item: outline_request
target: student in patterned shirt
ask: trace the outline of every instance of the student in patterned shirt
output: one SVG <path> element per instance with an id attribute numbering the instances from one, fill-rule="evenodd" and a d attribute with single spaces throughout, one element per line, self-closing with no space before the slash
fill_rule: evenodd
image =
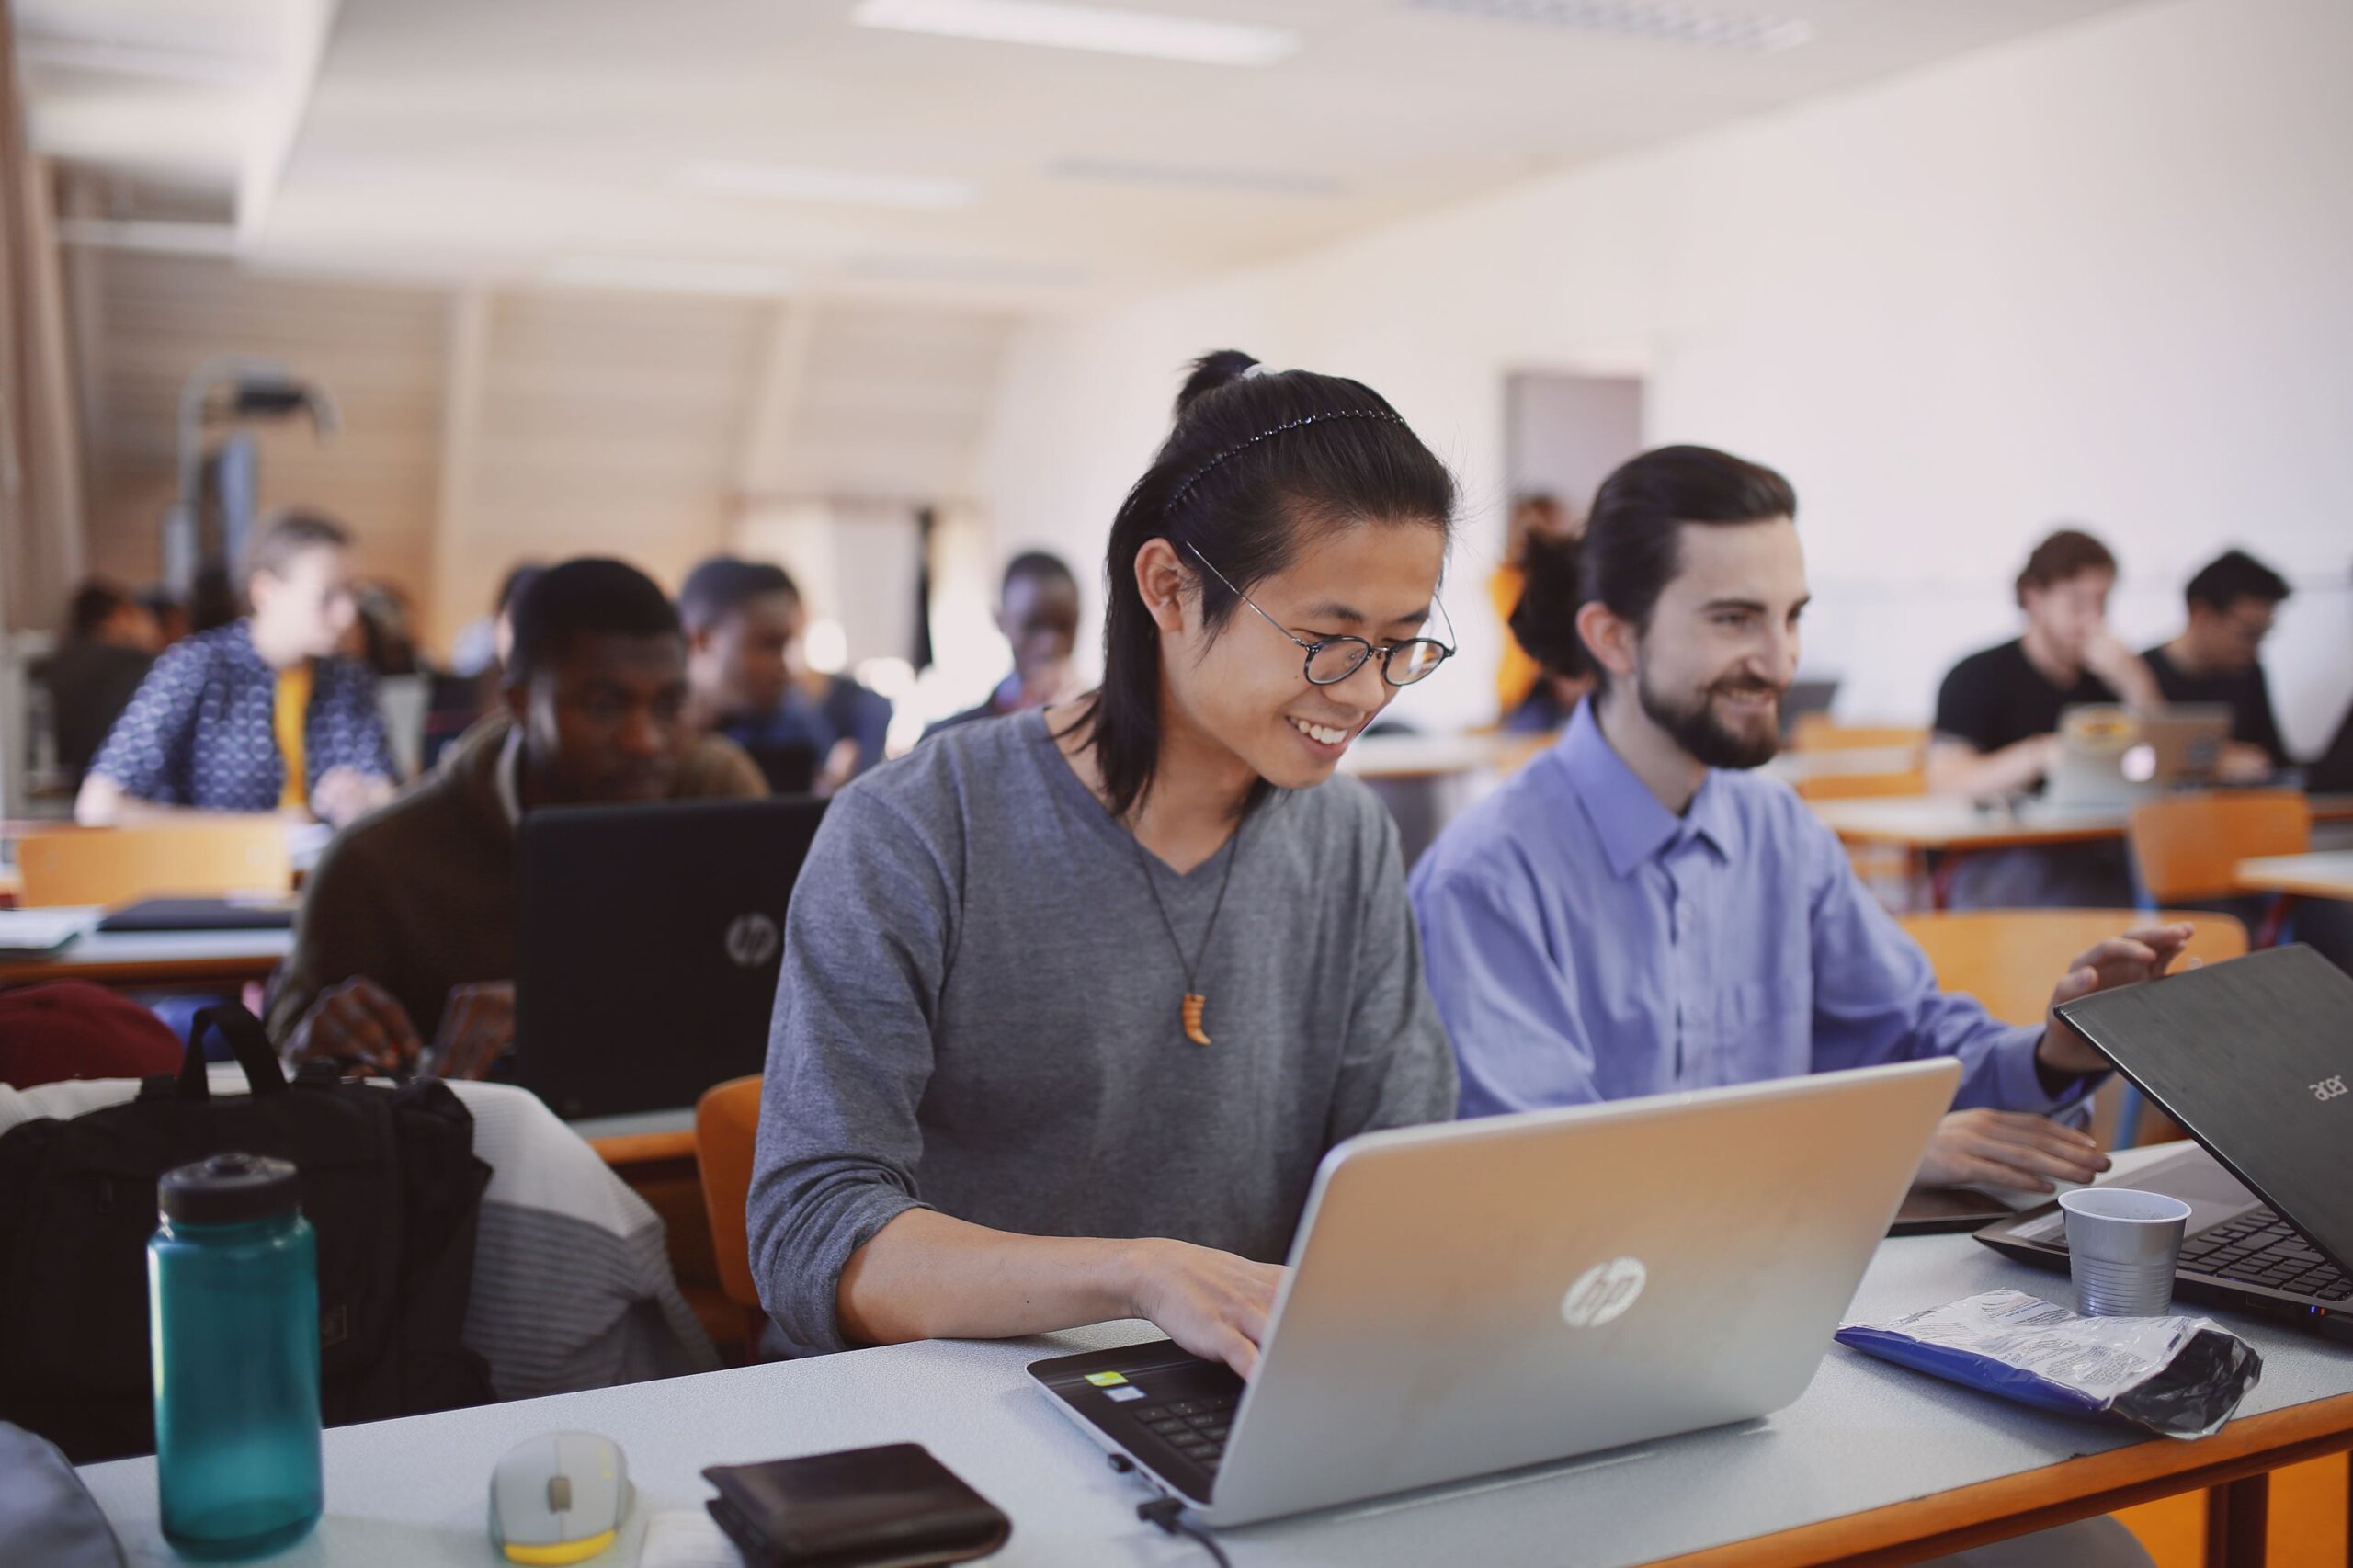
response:
<path id="1" fill-rule="evenodd" d="M 95 757 L 76 801 L 76 820 L 92 826 L 127 824 L 188 810 L 254 812 L 282 811 L 342 825 L 392 797 L 396 771 L 369 671 L 334 652 L 357 617 L 351 539 L 339 525 L 316 516 L 290 512 L 267 524 L 251 549 L 246 585 L 249 616 L 176 642 L 157 660 Z"/>

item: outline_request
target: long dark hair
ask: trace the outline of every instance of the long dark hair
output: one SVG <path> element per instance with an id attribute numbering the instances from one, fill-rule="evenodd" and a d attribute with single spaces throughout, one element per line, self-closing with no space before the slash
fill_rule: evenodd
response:
<path id="1" fill-rule="evenodd" d="M 1134 563 L 1146 541 L 1165 538 L 1191 573 L 1204 626 L 1213 639 L 1236 612 L 1239 592 L 1285 569 L 1317 534 L 1354 523 L 1417 524 L 1450 532 L 1456 494 L 1452 477 L 1384 399 L 1357 381 L 1299 370 L 1266 371 L 1247 354 L 1222 349 L 1195 360 L 1175 403 L 1175 427 L 1115 515 L 1106 557 L 1105 677 L 1082 717 L 1113 814 L 1125 818 L 1150 790 L 1158 763 L 1162 731 L 1160 634 L 1137 586 Z"/>

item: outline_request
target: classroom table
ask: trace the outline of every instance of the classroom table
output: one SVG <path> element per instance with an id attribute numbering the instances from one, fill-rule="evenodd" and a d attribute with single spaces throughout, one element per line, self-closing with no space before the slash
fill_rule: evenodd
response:
<path id="1" fill-rule="evenodd" d="M 1599 1568 L 1664 1561 L 1687 1568 L 1784 1568 L 1844 1561 L 1907 1562 L 2182 1491 L 2232 1483 L 2234 1528 L 2217 1568 L 2260 1564 L 2262 1472 L 2353 1447 L 2353 1349 L 2260 1320 L 2216 1313 L 2262 1351 L 2265 1373 L 2232 1424 L 2214 1437 L 2185 1442 L 2029 1410 L 1835 1347 L 1798 1402 L 1768 1417 L 1455 1485 L 1222 1533 L 1236 1565 L 1576 1564 Z M 266 1562 L 375 1568 L 495 1564 L 483 1528 L 489 1471 L 507 1448 L 535 1434 L 569 1427 L 602 1432 L 622 1445 L 641 1501 L 636 1524 L 605 1563 L 632 1568 L 646 1517 L 699 1510 L 702 1467 L 908 1439 L 922 1442 L 1014 1519 L 1002 1563 L 1191 1568 L 1207 1555 L 1137 1520 L 1143 1485 L 1109 1471 L 1099 1451 L 1035 1391 L 1022 1370 L 1029 1359 L 1147 1338 L 1149 1325 L 1128 1322 L 1005 1344 L 934 1341 L 337 1429 L 325 1434 L 327 1517 L 310 1540 Z M 1882 1244 L 1849 1315 L 1879 1320 L 1999 1287 L 2065 1298 L 2065 1278 L 2004 1259 L 1962 1235 L 1926 1235 Z M 135 1562 L 172 1562 L 157 1533 L 153 1461 L 143 1458 L 89 1467 L 82 1473 Z M 2164 1149 L 2125 1155 L 2124 1171 Z"/>
<path id="2" fill-rule="evenodd" d="M 2127 808 L 2053 811 L 1980 803 L 1951 795 L 1918 795 L 1810 801 L 1816 815 L 1846 844 L 1892 846 L 1906 852 L 1916 868 L 1929 851 L 1944 852 L 1946 873 L 1955 858 L 1971 852 L 1999 848 L 2044 846 L 2119 840 L 2129 831 L 2130 812 Z M 2353 821 L 2353 794 L 2310 796 L 2312 817 L 2316 824 Z M 1931 907 L 1946 908 L 1949 875 L 1929 879 Z"/>
<path id="3" fill-rule="evenodd" d="M 198 990 L 236 991 L 248 982 L 266 979 L 292 949 L 292 932 L 287 929 L 246 930 L 122 932 L 86 931 L 55 952 L 38 958 L 0 960 L 0 988 L 59 980 L 77 979 L 121 989 L 168 986 Z"/>
<path id="4" fill-rule="evenodd" d="M 2258 858 L 2240 861 L 2236 869 L 2240 884 L 2250 891 L 2277 892 L 2303 897 L 2353 901 L 2353 850 L 2301 855 Z"/>

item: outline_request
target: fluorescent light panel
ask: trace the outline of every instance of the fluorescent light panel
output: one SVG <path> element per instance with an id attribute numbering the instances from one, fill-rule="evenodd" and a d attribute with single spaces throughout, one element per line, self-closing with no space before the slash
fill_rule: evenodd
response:
<path id="1" fill-rule="evenodd" d="M 545 267 L 542 275 L 547 281 L 566 286 L 636 291 L 769 298 L 790 291 L 792 275 L 781 268 L 751 263 L 726 263 L 624 257 L 575 256 L 561 258 Z"/>
<path id="2" fill-rule="evenodd" d="M 858 0 L 850 18 L 858 26 L 962 39 L 1095 51 L 1188 62 L 1242 66 L 1270 66 L 1297 51 L 1300 36 L 1286 29 L 1151 12 L 1060 3 L 1056 0 Z"/>
<path id="3" fill-rule="evenodd" d="M 704 193 L 785 200 L 925 210 L 949 210 L 971 207 L 981 199 L 981 187 L 972 182 L 949 178 L 885 175 L 852 171 L 718 161 L 699 161 L 681 167 L 675 179 L 683 187 Z"/>
<path id="4" fill-rule="evenodd" d="M 1406 0 L 1415 8 L 1499 20 L 1514 21 L 1643 40 L 1755 54 L 1773 53 L 1811 41 L 1815 33 L 1812 23 L 1797 18 L 1719 11 L 1677 0 Z"/>
<path id="5" fill-rule="evenodd" d="M 1342 194 L 1344 183 L 1334 177 L 1294 171 L 1160 164 L 1138 161 L 1073 156 L 1060 159 L 1048 165 L 1048 173 L 1057 178 L 1166 187 L 1230 190 L 1266 195 L 1327 198 Z"/>

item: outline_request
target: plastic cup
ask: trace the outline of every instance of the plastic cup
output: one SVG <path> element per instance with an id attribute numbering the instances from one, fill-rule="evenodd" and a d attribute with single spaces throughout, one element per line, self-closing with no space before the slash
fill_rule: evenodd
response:
<path id="1" fill-rule="evenodd" d="M 2164 1316 L 2171 1302 L 2177 1263 L 2191 1208 L 2177 1198 L 2130 1188 L 2087 1187 L 2062 1193 L 2060 1199 L 2079 1312 L 2087 1316 Z"/>

